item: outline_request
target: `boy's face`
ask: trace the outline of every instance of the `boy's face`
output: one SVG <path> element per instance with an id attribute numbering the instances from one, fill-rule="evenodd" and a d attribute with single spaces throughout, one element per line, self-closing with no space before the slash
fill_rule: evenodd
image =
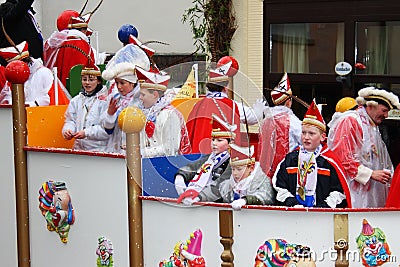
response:
<path id="1" fill-rule="evenodd" d="M 127 81 L 123 79 L 117 78 L 115 78 L 115 82 L 119 92 L 121 95 L 125 96 L 129 93 L 134 89 L 135 84 Z"/>
<path id="2" fill-rule="evenodd" d="M 152 92 L 152 94 L 149 90 L 145 89 L 140 89 L 140 100 L 142 101 L 143 105 L 145 108 L 149 108 L 153 106 L 157 101 L 159 97 L 158 98 L 158 93 L 155 91 Z"/>
<path id="3" fill-rule="evenodd" d="M 94 91 L 99 83 L 100 83 L 96 76 L 92 75 L 82 75 L 81 78 L 82 85 L 85 91 L 85 92 L 90 93 Z"/>
<path id="4" fill-rule="evenodd" d="M 213 138 L 212 141 L 212 151 L 214 154 L 218 154 L 228 150 L 229 143 L 227 139 L 223 138 Z"/>
<path id="5" fill-rule="evenodd" d="M 232 175 L 236 183 L 248 177 L 253 169 L 254 169 L 254 165 L 241 165 L 237 166 L 232 166 Z"/>
<path id="6" fill-rule="evenodd" d="M 319 129 L 313 126 L 307 125 L 303 125 L 302 128 L 302 136 L 301 134 L 302 143 L 304 147 L 307 151 L 312 152 L 325 140 L 326 136 L 326 134 L 321 132 Z"/>

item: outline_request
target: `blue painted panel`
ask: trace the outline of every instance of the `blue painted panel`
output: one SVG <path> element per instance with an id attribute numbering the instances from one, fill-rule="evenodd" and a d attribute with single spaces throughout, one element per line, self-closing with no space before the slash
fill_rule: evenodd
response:
<path id="1" fill-rule="evenodd" d="M 190 154 L 188 155 L 172 156 L 166 157 L 146 158 L 142 159 L 142 174 L 143 180 L 142 195 L 147 196 L 168 197 L 175 198 L 178 196 L 174 185 L 174 176 L 176 172 L 179 168 L 199 159 L 203 154 Z"/>

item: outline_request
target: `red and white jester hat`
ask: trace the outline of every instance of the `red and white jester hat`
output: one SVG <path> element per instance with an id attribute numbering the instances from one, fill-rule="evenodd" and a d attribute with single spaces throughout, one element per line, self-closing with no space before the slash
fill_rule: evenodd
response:
<path id="1" fill-rule="evenodd" d="M 140 83 L 141 88 L 158 90 L 165 91 L 167 90 L 168 82 L 169 84 L 170 76 L 168 75 L 164 75 L 161 73 L 156 73 L 147 71 L 137 66 L 136 67 L 136 74 Z"/>
<path id="2" fill-rule="evenodd" d="M 24 58 L 29 57 L 28 44 L 26 41 L 23 41 L 23 42 L 19 44 L 15 47 L 13 46 L 4 48 L 0 48 L 0 56 L 6 60 L 8 62 L 24 59 Z"/>
<path id="3" fill-rule="evenodd" d="M 220 59 L 217 63 L 216 69 L 211 69 L 209 72 L 209 82 L 219 82 L 228 81 L 229 77 L 233 77 L 237 72 L 239 68 L 238 62 L 237 61 L 234 57 L 230 56 L 225 56 Z"/>
<path id="4" fill-rule="evenodd" d="M 310 125 L 316 127 L 321 130 L 321 131 L 326 132 L 326 124 L 314 99 L 310 105 L 306 113 L 302 122 L 303 125 Z"/>
<path id="5" fill-rule="evenodd" d="M 279 105 L 283 103 L 292 96 L 292 92 L 289 78 L 286 72 L 285 72 L 277 86 L 271 91 L 271 96 L 272 100 L 275 105 Z"/>
<path id="6" fill-rule="evenodd" d="M 212 138 L 225 138 L 234 139 L 235 135 L 234 131 L 236 130 L 237 126 L 238 125 L 230 125 L 230 124 L 226 122 L 215 114 L 212 114 L 212 132 L 211 134 Z"/>
<path id="7" fill-rule="evenodd" d="M 230 162 L 231 166 L 237 166 L 250 165 L 255 163 L 254 151 L 254 147 L 253 145 L 249 146 L 244 146 L 244 147 L 236 145 L 237 144 L 231 144 L 229 145 L 230 157 Z"/>

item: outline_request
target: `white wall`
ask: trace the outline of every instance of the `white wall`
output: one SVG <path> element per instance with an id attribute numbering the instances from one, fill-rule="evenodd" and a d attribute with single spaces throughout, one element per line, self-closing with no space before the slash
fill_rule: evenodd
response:
<path id="1" fill-rule="evenodd" d="M 191 31 L 188 24 L 183 24 L 181 20 L 184 10 L 191 6 L 191 0 L 150 0 L 140 1 L 118 0 L 104 0 L 102 5 L 92 18 L 89 25 L 93 30 L 99 31 L 99 51 L 113 53 L 117 51 L 121 46 L 117 37 L 117 33 L 120 26 L 127 23 L 134 25 L 139 30 L 139 40 L 144 41 L 155 40 L 165 42 L 170 44 L 169 46 L 153 44 L 149 46 L 155 49 L 157 53 L 191 53 L 195 51 L 193 44 Z M 83 6 L 85 0 L 35 0 L 34 7 L 37 12 L 36 17 L 43 31 L 44 38 L 48 38 L 52 32 L 56 30 L 56 20 L 59 14 L 64 10 L 69 9 L 73 9 L 79 12 Z M 100 0 L 89 0 L 86 12 L 92 11 Z"/>

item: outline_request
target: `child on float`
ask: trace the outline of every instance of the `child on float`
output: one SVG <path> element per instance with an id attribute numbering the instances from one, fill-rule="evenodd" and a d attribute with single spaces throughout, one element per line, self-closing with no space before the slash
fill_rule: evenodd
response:
<path id="1" fill-rule="evenodd" d="M 109 81 L 114 80 L 118 90 L 109 94 L 107 100 L 108 106 L 101 118 L 101 124 L 110 137 L 108 141 L 106 152 L 125 154 L 126 148 L 126 138 L 125 134 L 118 125 L 118 116 L 123 109 L 129 106 L 135 105 L 138 103 L 135 97 L 135 91 L 139 92 L 140 90 L 136 74 L 135 65 L 127 62 L 121 62 L 123 63 L 116 64 L 105 70 L 102 75 L 104 79 Z"/>
<path id="2" fill-rule="evenodd" d="M 146 124 L 140 135 L 141 141 L 141 151 L 142 157 L 148 157 L 171 156 L 190 153 L 190 145 L 187 133 L 185 122 L 182 114 L 170 104 L 173 97 L 173 95 L 166 92 L 170 76 L 159 73 L 150 72 L 136 66 L 136 72 L 140 85 L 140 101 L 139 108 L 141 108 L 146 117 Z"/>
<path id="3" fill-rule="evenodd" d="M 100 69 L 96 65 L 89 63 L 82 69 L 81 74 L 82 88 L 79 94 L 73 98 L 71 100 L 65 113 L 65 120 L 62 132 L 64 139 L 68 140 L 75 139 L 73 149 L 91 151 L 105 151 L 109 136 L 101 125 L 100 120 L 101 115 L 106 112 L 107 106 L 106 97 L 107 99 L 107 89 L 103 86 Z"/>
<path id="4" fill-rule="evenodd" d="M 325 142 L 326 136 L 326 126 L 321 114 L 314 100 L 311 104 L 302 122 L 302 145 L 293 151 L 287 154 L 285 158 L 280 162 L 272 179 L 274 188 L 277 192 L 276 200 L 279 204 L 284 206 L 307 207 L 323 207 L 327 208 L 344 207 L 351 207 L 350 195 L 342 166 L 334 153 L 327 147 Z"/>
<path id="5" fill-rule="evenodd" d="M 228 151 L 229 144 L 235 136 L 234 132 L 237 125 L 230 125 L 222 119 L 216 115 L 212 113 L 212 129 L 211 133 L 212 141 L 212 153 L 205 155 L 198 160 L 179 169 L 175 175 L 175 187 L 179 196 L 178 203 L 182 201 L 186 202 L 189 200 L 184 198 L 191 196 L 195 197 L 200 193 L 203 188 L 211 183 L 213 183 L 218 179 L 228 179 L 231 175 L 231 168 L 229 164 L 230 155 Z M 216 201 L 220 198 L 217 194 L 213 199 L 212 201 Z"/>
<path id="6" fill-rule="evenodd" d="M 29 56 L 28 42 L 24 41 L 17 45 L 4 48 L 0 48 L 0 57 L 7 61 L 7 63 L 17 60 L 23 61 L 28 65 L 30 73 L 28 80 L 25 81 L 24 86 L 25 104 L 29 106 L 48 106 L 50 103 L 50 99 L 49 92 L 53 84 L 54 79 L 51 70 L 43 66 L 42 59 L 39 58 L 35 59 Z M 0 104 L 12 104 L 11 84 L 4 80 L 2 83 L 4 88 L 0 88 Z M 12 42 L 11 38 L 9 41 Z"/>
<path id="7" fill-rule="evenodd" d="M 224 180 L 220 179 L 204 188 L 197 197 L 193 198 L 189 197 L 186 203 L 192 203 L 196 201 L 212 201 L 216 194 L 225 203 L 229 203 L 234 210 L 239 210 L 245 205 L 273 205 L 275 198 L 275 194 L 270 180 L 263 172 L 258 162 L 255 162 L 254 153 L 254 146 L 239 146 L 235 144 L 229 144 L 230 164 L 232 169 L 232 173 L 229 179 Z"/>

